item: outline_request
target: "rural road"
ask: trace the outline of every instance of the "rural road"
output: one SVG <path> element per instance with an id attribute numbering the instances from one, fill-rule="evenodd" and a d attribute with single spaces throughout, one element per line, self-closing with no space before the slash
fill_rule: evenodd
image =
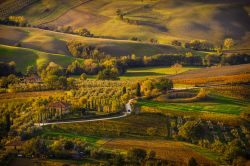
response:
<path id="1" fill-rule="evenodd" d="M 35 123 L 35 126 L 44 126 L 56 124 L 63 124 L 76 123 L 91 122 L 96 121 L 100 121 L 114 119 L 122 118 L 127 116 L 129 114 L 124 113 L 123 115 L 111 117 L 102 118 L 94 119 L 89 119 L 77 120 L 73 121 L 75 120 L 69 121 L 54 122 L 44 123 Z"/>
<path id="2" fill-rule="evenodd" d="M 33 125 L 38 126 L 44 126 L 56 124 L 63 124 L 78 123 L 89 122 L 98 121 L 102 121 L 106 120 L 115 119 L 122 118 L 128 116 L 129 112 L 130 114 L 131 108 L 131 102 L 135 99 L 130 99 L 128 103 L 125 105 L 129 105 L 129 107 L 130 111 L 126 113 L 121 114 L 123 115 L 115 116 L 107 117 L 103 118 L 91 119 L 84 119 L 80 120 L 64 121 L 57 122 L 41 123 L 36 123 Z M 126 111 L 128 111 L 127 109 Z"/>

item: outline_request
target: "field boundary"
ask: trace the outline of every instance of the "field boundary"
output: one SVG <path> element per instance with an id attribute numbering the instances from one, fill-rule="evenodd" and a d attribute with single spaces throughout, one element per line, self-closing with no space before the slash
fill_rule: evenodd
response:
<path id="1" fill-rule="evenodd" d="M 80 6 L 89 2 L 94 1 L 92 0 L 87 0 L 83 2 L 81 2 L 81 3 L 74 6 L 73 6 L 61 14 L 55 18 L 49 21 L 44 22 L 37 25 L 37 26 L 41 26 L 42 25 L 51 23 L 55 21 L 61 17 L 66 14 L 71 10 Z"/>

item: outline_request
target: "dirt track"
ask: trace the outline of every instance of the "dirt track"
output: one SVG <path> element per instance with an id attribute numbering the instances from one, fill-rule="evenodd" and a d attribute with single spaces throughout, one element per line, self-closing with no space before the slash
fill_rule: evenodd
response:
<path id="1" fill-rule="evenodd" d="M 60 15 L 53 19 L 49 21 L 44 22 L 40 24 L 38 24 L 38 26 L 45 25 L 43 24 L 48 24 L 53 22 L 60 18 L 64 15 L 68 13 L 69 11 L 78 7 L 89 2 L 94 1 L 92 0 L 87 0 L 83 2 L 74 6 L 73 6 L 64 12 Z"/>

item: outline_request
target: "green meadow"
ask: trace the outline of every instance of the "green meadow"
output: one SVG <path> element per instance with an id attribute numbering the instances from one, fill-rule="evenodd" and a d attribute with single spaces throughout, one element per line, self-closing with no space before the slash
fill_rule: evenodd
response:
<path id="1" fill-rule="evenodd" d="M 149 100 L 139 100 L 138 103 L 140 106 L 144 106 L 158 108 L 164 110 L 169 110 L 179 112 L 204 112 L 217 113 L 235 115 L 239 115 L 242 111 L 246 111 L 249 107 L 250 106 L 248 102 L 243 100 L 235 99 L 227 97 L 219 96 L 212 96 L 206 101 L 190 103 L 171 103 L 161 102 Z"/>

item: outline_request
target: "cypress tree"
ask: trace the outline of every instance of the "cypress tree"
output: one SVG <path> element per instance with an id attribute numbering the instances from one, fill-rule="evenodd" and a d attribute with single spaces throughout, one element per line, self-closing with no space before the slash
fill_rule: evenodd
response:
<path id="1" fill-rule="evenodd" d="M 136 96 L 139 97 L 141 96 L 141 87 L 139 83 L 137 83 L 136 92 Z"/>
<path id="2" fill-rule="evenodd" d="M 5 115 L 6 129 L 7 132 L 11 131 L 10 130 L 11 125 L 10 114 L 9 113 Z"/>

